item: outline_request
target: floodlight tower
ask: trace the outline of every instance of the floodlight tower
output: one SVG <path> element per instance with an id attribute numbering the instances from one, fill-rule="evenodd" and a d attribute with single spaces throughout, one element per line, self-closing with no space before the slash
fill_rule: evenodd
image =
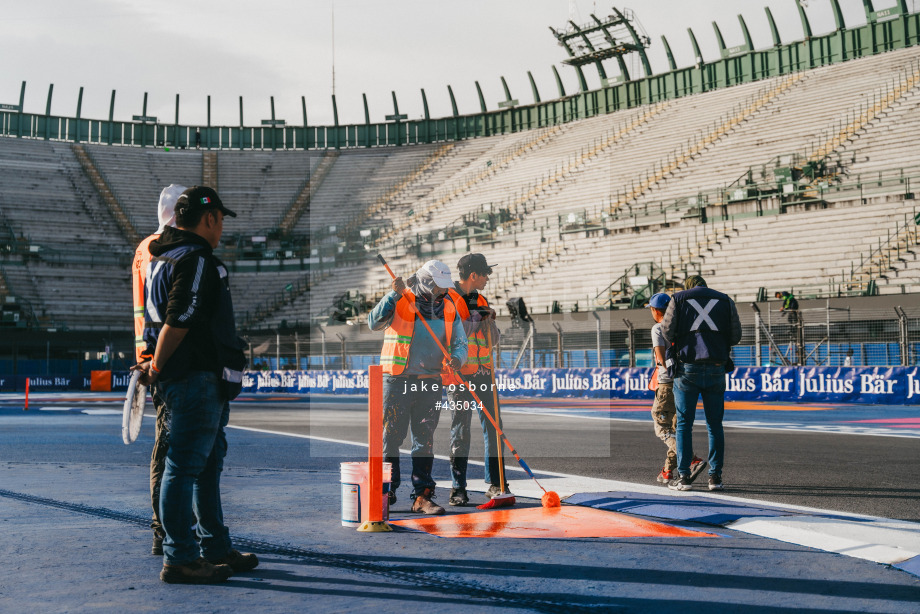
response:
<path id="1" fill-rule="evenodd" d="M 564 29 L 549 28 L 561 46 L 565 48 L 569 57 L 564 63 L 574 66 L 577 70 L 581 91 L 587 91 L 587 86 L 582 69 L 584 65 L 592 63 L 596 65 L 602 85 L 607 86 L 611 81 L 607 76 L 602 61 L 613 57 L 617 60 L 622 78 L 625 82 L 630 80 L 629 72 L 623 57 L 631 53 L 638 53 L 646 76 L 651 76 L 652 72 L 645 49 L 651 44 L 649 38 L 631 10 L 612 7 L 612 13 L 603 20 L 591 13 L 592 23 L 579 26 L 570 19 Z"/>

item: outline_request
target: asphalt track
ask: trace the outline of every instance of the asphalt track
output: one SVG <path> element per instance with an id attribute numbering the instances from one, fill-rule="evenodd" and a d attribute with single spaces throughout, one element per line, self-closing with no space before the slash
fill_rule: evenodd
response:
<path id="1" fill-rule="evenodd" d="M 866 421 L 889 420 L 893 414 L 904 414 L 899 423 L 911 425 L 920 408 L 869 406 L 820 407 L 810 412 L 801 405 L 760 405 L 771 409 L 728 409 L 726 420 L 726 462 L 723 474 L 727 494 L 773 502 L 920 522 L 920 482 L 920 437 L 913 436 L 914 429 L 889 429 L 886 435 L 854 434 Z M 654 436 L 649 415 L 650 405 L 635 401 L 612 412 L 600 412 L 594 403 L 556 402 L 546 403 L 523 402 L 507 405 L 502 417 L 507 435 L 532 469 L 651 485 L 665 460 L 665 445 Z M 366 444 L 366 399 L 325 398 L 311 403 L 306 413 L 302 403 L 279 400 L 266 405 L 257 402 L 236 404 L 231 423 L 235 425 Z M 450 412 L 443 412 L 436 435 L 435 454 L 448 454 Z M 704 458 L 708 446 L 702 408 L 694 432 L 695 451 Z M 473 441 L 470 458 L 482 461 L 483 454 L 478 417 L 472 416 Z M 851 433 L 810 430 L 817 414 L 823 427 L 851 428 Z M 472 467 L 469 476 L 481 477 L 481 467 Z M 516 468 L 513 458 L 507 464 Z M 763 426 L 750 427 L 754 421 Z"/>
<path id="2" fill-rule="evenodd" d="M 263 564 L 253 573 L 214 587 L 167 586 L 156 579 L 160 561 L 148 553 L 146 466 L 153 434 L 152 420 L 147 419 L 138 442 L 127 447 L 120 442 L 119 400 L 81 398 L 36 399 L 31 412 L 21 412 L 14 399 L 0 399 L 0 556 L 8 563 L 0 579 L 0 611 L 83 612 L 166 611 L 174 612 L 289 611 L 401 612 L 426 608 L 438 611 L 821 612 L 920 612 L 920 569 L 910 574 L 890 566 L 716 526 L 684 521 L 668 521 L 671 528 L 708 532 L 716 537 L 631 537 L 588 539 L 444 539 L 417 532 L 364 535 L 340 526 L 338 462 L 363 458 L 364 403 L 325 399 L 312 403 L 259 398 L 234 404 L 223 483 L 225 516 L 239 548 L 259 552 Z M 887 436 L 808 431 L 807 420 L 777 414 L 770 429 L 728 427 L 727 495 L 871 514 L 916 521 L 916 436 L 893 427 Z M 566 482 L 551 472 L 620 480 L 651 489 L 665 447 L 653 437 L 645 410 L 585 418 L 565 414 L 583 412 L 584 407 L 510 407 L 503 414 L 509 436 L 542 480 Z M 393 513 L 394 518 L 419 518 L 406 513 L 405 485 Z M 434 474 L 440 485 L 450 476 L 446 461 L 436 460 Z M 446 452 L 447 416 L 438 430 L 437 454 Z M 539 510 L 537 501 L 520 498 L 515 510 Z M 917 410 L 908 408 L 896 418 L 908 424 Z M 471 482 L 479 481 L 481 466 L 470 468 Z M 841 412 L 839 422 L 845 427 L 853 417 Z M 693 500 L 686 497 L 675 506 L 688 508 Z M 449 508 L 452 515 L 473 509 Z M 878 411 L 861 416 L 875 421 Z"/>

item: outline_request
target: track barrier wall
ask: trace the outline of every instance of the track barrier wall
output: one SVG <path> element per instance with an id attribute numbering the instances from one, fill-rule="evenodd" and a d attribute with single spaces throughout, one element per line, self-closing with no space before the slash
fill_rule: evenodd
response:
<path id="1" fill-rule="evenodd" d="M 818 402 L 920 405 L 920 367 L 738 367 L 726 377 L 726 399 L 789 402 Z M 499 393 L 506 398 L 525 398 L 652 399 L 654 394 L 647 389 L 651 368 L 584 368 L 580 369 L 499 369 L 496 376 Z M 325 394 L 367 396 L 369 383 L 367 371 L 248 371 L 243 376 L 243 393 Z M 91 392 L 94 380 L 89 377 L 63 377 L 30 375 L 8 376 L 0 375 L 0 393 L 25 392 L 25 379 L 30 378 L 30 392 Z M 130 372 L 111 372 L 111 391 L 126 391 L 130 378 Z"/>

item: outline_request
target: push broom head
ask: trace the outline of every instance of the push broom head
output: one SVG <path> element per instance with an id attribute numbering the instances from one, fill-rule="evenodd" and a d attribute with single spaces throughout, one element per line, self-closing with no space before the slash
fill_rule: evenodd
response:
<path id="1" fill-rule="evenodd" d="M 483 510 L 508 507 L 512 507 L 516 502 L 514 495 L 509 493 L 507 494 L 500 494 L 494 497 L 484 504 L 477 506 L 477 509 Z"/>
<path id="2" fill-rule="evenodd" d="M 542 506 L 545 508 L 552 508 L 561 507 L 561 503 L 559 495 L 553 491 L 546 491 L 541 500 Z"/>

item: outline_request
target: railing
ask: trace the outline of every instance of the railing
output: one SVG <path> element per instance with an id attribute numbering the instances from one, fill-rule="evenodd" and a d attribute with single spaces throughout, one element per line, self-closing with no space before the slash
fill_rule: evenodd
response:
<path id="1" fill-rule="evenodd" d="M 689 142 L 686 151 L 682 146 L 673 150 L 661 161 L 656 161 L 651 169 L 637 185 L 633 184 L 630 190 L 622 193 L 611 208 L 611 212 L 633 202 L 653 186 L 691 160 L 712 144 L 717 142 L 736 128 L 739 124 L 758 112 L 803 79 L 806 73 L 796 73 L 784 79 L 777 85 L 763 88 L 743 102 L 735 105 L 732 109 L 714 122 L 711 128 L 701 134 L 694 143 Z"/>
<path id="2" fill-rule="evenodd" d="M 507 166 L 510 162 L 529 150 L 542 145 L 560 132 L 562 128 L 558 126 L 553 126 L 539 131 L 533 136 L 522 143 L 517 143 L 505 149 L 496 156 L 497 162 L 489 161 L 484 169 L 480 168 L 473 168 L 439 190 L 431 198 L 432 202 L 419 211 L 409 210 L 400 224 L 389 230 L 380 237 L 376 243 L 380 244 L 413 224 L 414 220 L 419 219 L 444 206 L 470 189 Z"/>
<path id="3" fill-rule="evenodd" d="M 667 285 L 667 278 L 663 269 L 656 262 L 644 262 L 635 264 L 625 270 L 622 276 L 600 291 L 593 298 L 592 307 L 612 309 L 617 308 L 638 308 L 656 292 L 665 289 Z"/>
<path id="4" fill-rule="evenodd" d="M 345 222 L 345 234 L 359 229 L 361 225 L 388 205 L 404 190 L 418 179 L 435 164 L 440 161 L 456 146 L 452 142 L 440 146 L 426 159 L 416 165 L 404 176 L 398 179 L 385 188 L 378 190 L 372 204 Z"/>
<path id="5" fill-rule="evenodd" d="M 866 285 L 874 279 L 887 278 L 892 270 L 895 270 L 895 263 L 906 261 L 903 257 L 908 253 L 914 254 L 908 248 L 918 245 L 917 214 L 915 210 L 911 220 L 906 214 L 903 226 L 896 220 L 893 234 L 889 228 L 886 240 L 878 239 L 878 247 L 872 250 L 867 254 L 861 255 L 859 267 L 852 267 L 848 278 L 844 272 L 840 285 L 848 290 Z"/>

